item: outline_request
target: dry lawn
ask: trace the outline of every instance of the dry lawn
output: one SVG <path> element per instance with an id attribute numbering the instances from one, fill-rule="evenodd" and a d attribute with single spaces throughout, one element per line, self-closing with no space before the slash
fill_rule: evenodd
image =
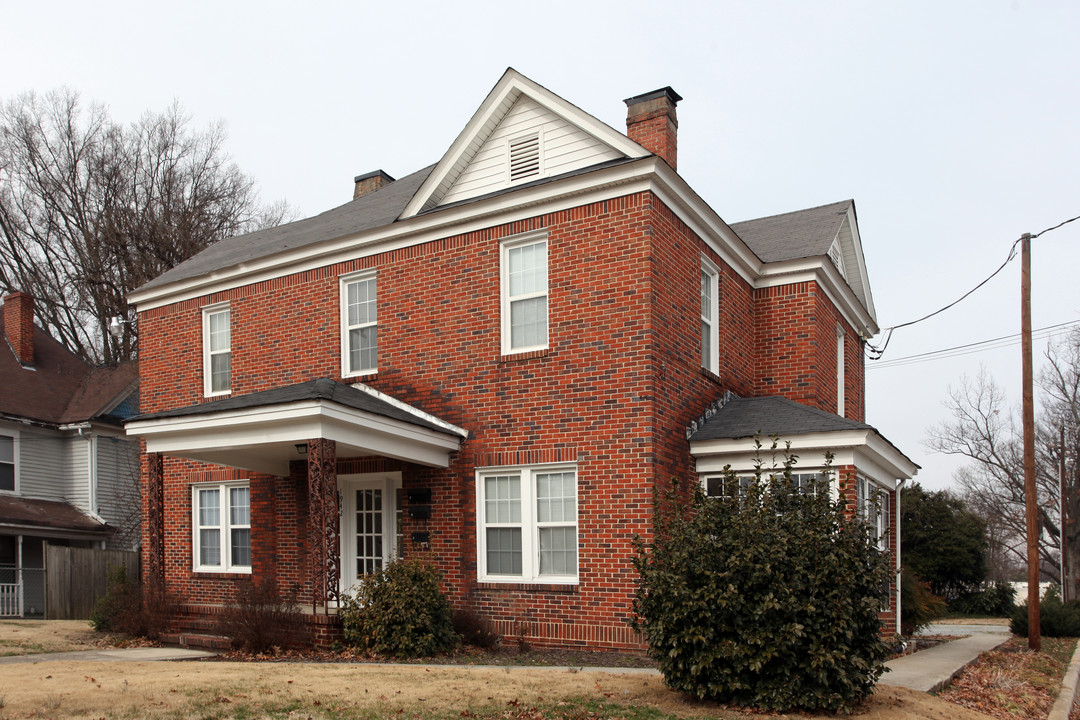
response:
<path id="1" fill-rule="evenodd" d="M 177 718 L 275 717 L 286 718 L 393 717 L 452 718 L 469 717 L 469 713 L 493 717 L 508 708 L 546 708 L 545 713 L 529 717 L 553 717 L 593 701 L 607 704 L 600 711 L 602 717 L 742 718 L 748 715 L 714 705 L 690 702 L 664 688 L 658 676 L 529 668 L 494 669 L 490 668 L 268 663 L 186 662 L 133 663 L 41 662 L 30 664 L 0 665 L 1 715 L 10 718 Z M 856 717 L 868 720 L 934 719 L 986 720 L 986 716 L 913 691 L 882 687 Z"/>
<path id="2" fill-rule="evenodd" d="M 527 718 L 531 720 L 618 717 L 646 720 L 681 718 L 812 717 L 807 715 L 751 715 L 711 704 L 692 702 L 664 688 L 658 676 L 537 668 L 498 669 L 448 666 L 431 667 L 293 663 L 196 662 L 163 663 L 42 661 L 32 663 L 0 664 L 0 718 L 142 718 L 176 720 L 235 717 L 304 719 L 343 718 Z M 81 622 L 51 621 L 0 621 L 0 649 L 9 654 L 98 648 L 108 643 Z M 986 720 L 986 716 L 918 692 L 882 687 L 856 716 L 862 720 Z"/>

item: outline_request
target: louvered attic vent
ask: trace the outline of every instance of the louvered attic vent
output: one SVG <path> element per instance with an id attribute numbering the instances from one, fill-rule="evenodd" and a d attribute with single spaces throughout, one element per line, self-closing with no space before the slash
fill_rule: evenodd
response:
<path id="1" fill-rule="evenodd" d="M 509 177 L 511 183 L 540 174 L 540 147 L 539 134 L 535 133 L 509 140 Z"/>
<path id="2" fill-rule="evenodd" d="M 837 237 L 829 248 L 828 255 L 843 277 L 847 280 L 847 275 L 842 250 L 839 241 Z"/>

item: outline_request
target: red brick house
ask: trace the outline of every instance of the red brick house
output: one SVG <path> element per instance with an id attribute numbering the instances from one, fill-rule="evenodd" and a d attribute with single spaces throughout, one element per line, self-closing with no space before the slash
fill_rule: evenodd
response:
<path id="1" fill-rule="evenodd" d="M 642 645 L 628 624 L 633 583 L 630 537 L 650 534 L 652 488 L 673 478 L 699 477 L 710 488 L 724 465 L 750 470 L 754 434 L 781 434 L 793 443 L 810 472 L 829 449 L 844 492 L 887 496 L 884 542 L 896 544 L 896 484 L 918 468 L 864 421 L 863 343 L 878 331 L 852 201 L 730 226 L 676 173 L 677 94 L 669 88 L 629 99 L 626 136 L 514 71 L 508 69 L 439 162 L 396 181 L 381 171 L 356 178 L 354 200 L 312 218 L 220 242 L 131 294 L 138 311 L 143 413 L 127 429 L 144 440 L 144 570 L 181 599 L 188 616 L 208 613 L 230 597 L 237 578 L 273 578 L 282 588 L 298 586 L 322 640 L 333 636 L 338 595 L 394 555 L 424 556 L 442 570 L 453 604 L 474 609 L 506 636 L 523 632 L 536 643 L 622 648 Z M 884 618 L 893 627 L 896 601 Z"/>

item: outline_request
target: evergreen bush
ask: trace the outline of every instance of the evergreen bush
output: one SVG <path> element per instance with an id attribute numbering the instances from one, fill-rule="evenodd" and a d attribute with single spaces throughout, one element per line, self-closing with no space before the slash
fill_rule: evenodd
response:
<path id="1" fill-rule="evenodd" d="M 852 518 L 843 499 L 834 500 L 826 482 L 819 483 L 813 492 L 801 489 L 790 473 L 794 460 L 789 458 L 780 474 L 764 474 L 760 471 L 744 490 L 723 498 L 706 498 L 697 482 L 693 484 L 693 498 L 688 504 L 677 501 L 678 488 L 662 503 L 657 498 L 653 542 L 635 539 L 638 585 L 634 601 L 635 625 L 643 634 L 668 686 L 695 697 L 783 712 L 793 709 L 848 711 L 871 693 L 888 651 L 880 632 L 879 610 L 885 605 L 890 578 L 889 563 L 865 524 Z M 738 489 L 740 480 L 729 472 L 727 485 Z"/>
<path id="2" fill-rule="evenodd" d="M 1040 601 L 1040 625 L 1041 635 L 1045 637 L 1080 637 L 1080 600 L 1073 600 L 1063 604 L 1058 586 L 1051 586 Z M 1011 632 L 1020 636 L 1027 636 L 1029 629 L 1027 601 L 1015 607 L 1010 623 Z"/>
<path id="3" fill-rule="evenodd" d="M 346 644 L 386 656 L 399 657 L 426 657 L 451 650 L 459 644 L 459 638 L 454 630 L 452 613 L 448 599 L 440 588 L 441 576 L 433 566 L 418 559 L 397 559 L 387 564 L 383 570 L 361 578 L 354 596 L 343 596 L 340 613 L 343 625 L 343 638 Z"/>
<path id="4" fill-rule="evenodd" d="M 1010 617 L 1015 610 L 1014 591 L 1010 583 L 1006 582 L 998 582 L 980 590 L 963 595 L 948 604 L 948 609 L 951 613 L 967 615 L 995 617 Z"/>
<path id="5" fill-rule="evenodd" d="M 905 566 L 901 573 L 901 618 L 900 631 L 903 636 L 912 636 L 934 620 L 943 616 L 947 609 L 945 601 L 932 593 L 928 584 L 922 581 L 920 577 Z"/>

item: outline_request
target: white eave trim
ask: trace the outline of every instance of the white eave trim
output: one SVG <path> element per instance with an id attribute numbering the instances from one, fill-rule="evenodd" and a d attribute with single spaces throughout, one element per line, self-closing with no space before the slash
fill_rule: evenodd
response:
<path id="1" fill-rule="evenodd" d="M 520 95 L 526 95 L 542 107 L 581 129 L 626 157 L 636 158 L 651 155 L 643 147 L 599 120 L 511 68 L 508 68 L 404 209 L 398 219 L 407 219 L 421 212 L 458 165 L 458 161 L 478 138 L 482 141 L 487 137 L 479 138 L 488 122 L 504 103 L 514 103 Z"/>
<path id="2" fill-rule="evenodd" d="M 754 283 L 754 288 L 764 288 L 788 285 L 799 282 L 816 281 L 830 300 L 846 319 L 866 340 L 878 334 L 879 328 L 875 316 L 862 303 L 827 255 L 808 258 L 802 258 L 764 264 L 762 273 Z"/>
<path id="3" fill-rule="evenodd" d="M 205 414 L 134 421 L 126 425 L 128 433 L 146 440 L 146 451 L 228 465 L 278 475 L 288 475 L 288 462 L 302 459 L 295 453 L 294 444 L 317 438 L 333 440 L 359 456 L 384 456 L 433 467 L 448 467 L 450 459 L 449 455 L 459 449 L 463 438 L 372 413 L 347 407 L 329 400 L 313 399 L 278 405 L 213 412 Z"/>
<path id="4" fill-rule="evenodd" d="M 897 481 L 913 478 L 920 468 L 873 429 L 853 429 L 841 431 L 810 433 L 779 438 L 782 443 L 790 443 L 790 452 L 798 457 L 795 468 L 816 468 L 825 465 L 825 453 L 833 453 L 832 466 L 852 465 L 876 481 L 894 490 Z M 752 471 L 758 461 L 762 461 L 764 468 L 782 467 L 785 451 L 783 445 L 774 451 L 767 448 L 758 448 L 755 438 L 690 441 L 690 451 L 695 460 L 697 474 L 721 473 L 728 467 L 737 471 Z M 767 443 L 768 439 L 763 437 L 762 442 Z"/>

